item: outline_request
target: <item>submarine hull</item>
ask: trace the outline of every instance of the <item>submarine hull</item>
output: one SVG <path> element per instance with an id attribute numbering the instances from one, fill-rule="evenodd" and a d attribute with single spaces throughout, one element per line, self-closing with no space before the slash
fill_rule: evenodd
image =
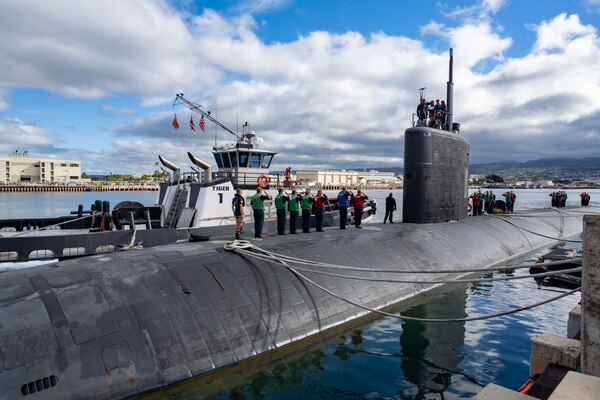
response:
<path id="1" fill-rule="evenodd" d="M 126 397 L 234 366 L 307 339 L 366 315 L 367 311 L 325 293 L 282 265 L 244 257 L 239 254 L 223 251 L 224 241 L 176 244 L 135 251 L 98 255 L 0 274 L 0 399 L 12 399 L 37 394 L 46 399 L 102 399 Z M 267 250 L 296 257 L 344 265 L 417 271 L 446 269 L 489 268 L 555 242 L 552 238 L 566 237 L 582 231 L 582 209 L 541 210 L 524 216 L 474 218 L 446 224 L 365 225 L 365 230 L 329 229 L 323 234 L 281 236 L 254 243 Z M 367 281 L 359 278 L 380 276 L 372 272 L 354 272 L 357 279 L 333 277 L 311 272 L 301 272 L 313 281 L 337 294 L 367 307 L 381 309 L 426 291 L 435 286 L 418 283 L 399 284 Z M 444 274 L 393 276 L 409 279 L 444 279 Z"/>

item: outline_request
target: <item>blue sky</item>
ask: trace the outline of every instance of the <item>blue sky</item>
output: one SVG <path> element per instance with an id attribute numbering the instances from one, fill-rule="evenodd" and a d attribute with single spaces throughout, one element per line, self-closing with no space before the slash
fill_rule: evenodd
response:
<path id="1" fill-rule="evenodd" d="M 83 170 L 90 174 L 121 172 L 134 174 L 152 171 L 158 153 L 186 168 L 188 150 L 214 164 L 210 151 L 215 139 L 215 127 L 208 123 L 208 133 L 192 132 L 188 126 L 190 110 L 171 107 L 175 93 L 183 92 L 234 129 L 247 120 L 267 147 L 279 152 L 273 167 L 322 168 L 392 167 L 403 164 L 403 132 L 410 124 L 420 87 L 427 87 L 427 98 L 444 98 L 449 46 L 455 49 L 455 120 L 461 122 L 462 134 L 470 141 L 472 162 L 545 158 L 600 156 L 600 0 L 358 1 L 269 0 L 179 1 L 143 0 L 73 2 L 65 0 L 0 0 L 0 135 L 0 154 L 27 150 L 29 154 L 82 160 Z M 170 124 L 175 112 L 182 127 L 175 132 Z M 232 138 L 219 131 L 218 143 L 227 143 Z"/>

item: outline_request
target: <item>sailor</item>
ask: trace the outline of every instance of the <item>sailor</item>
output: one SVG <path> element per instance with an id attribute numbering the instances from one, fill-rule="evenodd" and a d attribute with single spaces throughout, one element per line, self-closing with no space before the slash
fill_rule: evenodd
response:
<path id="1" fill-rule="evenodd" d="M 428 103 L 427 104 L 427 112 L 429 119 L 428 127 L 434 127 L 435 123 L 435 109 L 434 102 L 433 100 Z"/>
<path id="2" fill-rule="evenodd" d="M 316 225 L 316 232 L 323 232 L 323 223 L 325 207 L 325 204 L 328 203 L 328 199 L 326 195 L 322 191 L 321 189 L 318 189 L 317 195 L 315 197 L 314 202 L 314 206 Z"/>
<path id="3" fill-rule="evenodd" d="M 445 100 L 441 100 L 441 115 L 442 125 L 442 129 L 446 129 L 449 127 L 446 127 L 446 123 L 448 111 L 447 105 L 445 102 Z"/>
<path id="4" fill-rule="evenodd" d="M 297 190 L 293 189 L 290 197 L 289 204 L 288 202 L 290 217 L 290 234 L 296 234 L 297 224 L 298 217 L 300 208 L 300 202 L 302 197 L 298 195 Z"/>
<path id="5" fill-rule="evenodd" d="M 489 209 L 487 210 L 488 214 L 492 214 L 494 213 L 494 209 L 496 198 L 495 194 L 490 189 L 490 198 Z"/>
<path id="6" fill-rule="evenodd" d="M 425 126 L 426 122 L 427 115 L 426 112 L 427 105 L 426 101 L 423 97 L 417 107 L 416 112 L 418 119 L 418 126 Z"/>
<path id="7" fill-rule="evenodd" d="M 561 191 L 561 207 L 565 207 L 567 198 L 568 198 L 566 191 Z"/>
<path id="8" fill-rule="evenodd" d="M 383 223 L 385 224 L 389 217 L 389 223 L 394 223 L 393 220 L 393 214 L 394 212 L 397 208 L 396 202 L 394 198 L 392 193 L 389 193 L 389 195 L 386 199 L 386 210 L 384 219 Z"/>
<path id="9" fill-rule="evenodd" d="M 478 215 L 479 205 L 480 200 L 478 192 L 475 192 L 469 196 L 472 200 L 473 205 L 472 210 L 472 214 L 473 216 L 477 216 Z"/>
<path id="10" fill-rule="evenodd" d="M 511 197 L 511 203 L 510 212 L 512 213 L 514 211 L 514 207 L 516 200 L 516 195 L 511 189 L 510 193 Z"/>
<path id="11" fill-rule="evenodd" d="M 557 207 L 557 192 L 552 192 L 552 193 L 548 195 L 551 197 L 551 207 Z"/>
<path id="12" fill-rule="evenodd" d="M 274 200 L 276 208 L 277 216 L 277 227 L 278 235 L 285 235 L 285 231 L 287 208 L 287 203 L 290 199 L 284 192 L 284 188 L 279 188 L 278 193 Z"/>
<path id="13" fill-rule="evenodd" d="M 263 238 L 262 233 L 264 222 L 264 200 L 272 200 L 271 196 L 263 192 L 263 188 L 259 186 L 254 196 L 252 196 L 251 201 L 252 206 L 253 210 L 254 220 L 254 224 L 255 238 Z"/>
<path id="14" fill-rule="evenodd" d="M 352 197 L 354 211 L 355 227 L 358 229 L 363 229 L 361 224 L 362 220 L 362 215 L 364 207 L 364 200 L 368 199 L 368 196 L 364 195 L 359 188 L 355 196 L 354 194 Z"/>
<path id="15" fill-rule="evenodd" d="M 480 189 L 479 191 L 478 189 L 478 195 L 479 201 L 478 208 L 477 213 L 478 211 L 478 215 L 482 215 L 483 211 L 483 201 L 484 199 L 483 194 Z"/>
<path id="16" fill-rule="evenodd" d="M 439 98 L 435 100 L 434 111 L 434 119 L 435 117 L 434 127 L 438 129 L 441 129 L 442 125 L 442 115 L 443 107 L 440 103 L 440 102 Z"/>
<path id="17" fill-rule="evenodd" d="M 483 194 L 484 208 L 485 212 L 489 214 L 489 205 L 491 197 L 488 190 Z"/>
<path id="18" fill-rule="evenodd" d="M 510 192 L 508 191 L 503 194 L 503 195 L 505 199 L 506 209 L 507 212 L 512 212 L 512 196 Z"/>
<path id="19" fill-rule="evenodd" d="M 304 195 L 301 197 L 302 219 L 302 229 L 304 233 L 310 233 L 310 219 L 312 212 L 312 206 L 315 200 L 315 199 L 311 194 L 311 189 L 307 188 Z"/>
<path id="20" fill-rule="evenodd" d="M 232 203 L 232 208 L 233 214 L 235 218 L 236 223 L 235 230 L 235 238 L 240 240 L 241 236 L 242 229 L 244 222 L 244 214 L 245 200 L 242 195 L 242 188 L 236 188 L 236 193 L 233 198 Z"/>
<path id="21" fill-rule="evenodd" d="M 348 199 L 351 195 L 351 194 L 346 187 L 342 187 L 342 190 L 338 193 L 337 198 L 337 202 L 339 211 L 340 221 L 340 229 L 346 229 L 347 218 L 348 204 Z"/>

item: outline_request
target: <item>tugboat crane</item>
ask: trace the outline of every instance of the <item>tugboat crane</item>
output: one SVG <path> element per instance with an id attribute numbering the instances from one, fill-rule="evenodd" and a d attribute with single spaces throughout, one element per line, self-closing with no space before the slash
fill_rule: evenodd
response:
<path id="1" fill-rule="evenodd" d="M 180 104 L 186 105 L 191 111 L 194 111 L 200 114 L 224 130 L 236 137 L 236 141 L 238 142 L 240 141 L 238 133 L 219 121 L 211 115 L 210 111 L 205 111 L 202 105 L 192 102 L 184 98 L 184 93 L 178 93 L 173 103 L 173 107 Z"/>

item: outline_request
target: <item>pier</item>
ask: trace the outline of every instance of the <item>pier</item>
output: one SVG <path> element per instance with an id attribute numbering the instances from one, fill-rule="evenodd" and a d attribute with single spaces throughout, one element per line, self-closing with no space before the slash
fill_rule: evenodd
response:
<path id="1" fill-rule="evenodd" d="M 534 399 L 567 400 L 597 399 L 600 391 L 600 225 L 600 215 L 585 215 L 583 219 L 583 247 L 582 294 L 581 305 L 570 311 L 566 337 L 549 334 L 542 334 L 533 341 L 530 366 L 530 376 L 535 379 L 526 393 L 513 391 L 494 384 L 489 384 L 473 398 L 480 400 L 519 400 Z"/>
<path id="2" fill-rule="evenodd" d="M 0 193 L 5 192 L 83 192 L 87 191 L 100 192 L 129 191 L 158 191 L 158 185 L 150 185 L 134 184 L 136 185 L 110 184 L 104 183 L 102 184 L 76 185 L 77 186 L 61 185 L 0 185 Z"/>

